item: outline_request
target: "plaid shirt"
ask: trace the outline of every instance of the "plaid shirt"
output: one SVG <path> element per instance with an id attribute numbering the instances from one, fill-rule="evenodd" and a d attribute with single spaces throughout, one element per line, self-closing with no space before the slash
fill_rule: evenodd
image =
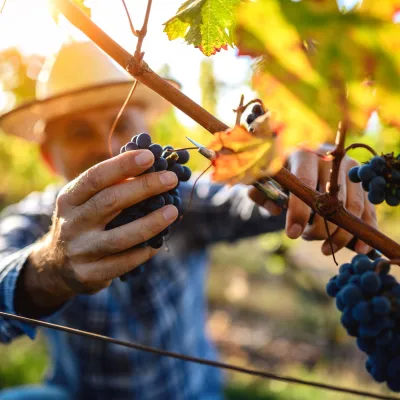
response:
<path id="1" fill-rule="evenodd" d="M 247 190 L 239 185 L 229 189 L 202 181 L 197 187 L 189 210 L 187 206 L 191 193 L 190 184 L 181 184 L 180 191 L 187 211 L 168 242 L 169 251 L 162 251 L 147 263 L 144 274 L 125 282 L 115 279 L 109 287 L 93 295 L 77 295 L 54 314 L 43 320 L 124 340 L 132 341 L 170 351 L 216 360 L 217 353 L 205 330 L 207 311 L 206 307 L 205 288 L 208 261 L 207 246 L 220 241 L 232 241 L 241 238 L 282 229 L 284 225 L 284 217 L 271 217 L 266 211 L 255 206 L 247 196 Z M 51 354 L 52 365 L 46 377 L 46 381 L 65 387 L 75 399 L 139 399 L 143 400 L 218 399 L 222 397 L 222 374 L 218 369 L 167 357 L 130 349 L 96 340 L 45 328 Z M 0 224 L 0 309 L 15 314 L 13 300 L 17 278 L 31 250 L 32 244 L 49 230 L 58 188 L 50 185 L 44 192 L 31 194 L 19 203 L 6 208 L 1 215 Z M 37 333 L 34 326 L 0 317 L 0 341 L 7 343 L 24 333 L 33 339 Z"/>

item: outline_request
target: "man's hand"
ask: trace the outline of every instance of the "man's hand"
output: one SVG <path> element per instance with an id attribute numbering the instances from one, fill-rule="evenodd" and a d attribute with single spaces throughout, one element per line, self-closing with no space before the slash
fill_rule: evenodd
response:
<path id="1" fill-rule="evenodd" d="M 304 240 L 324 240 L 321 251 L 326 255 L 332 254 L 322 216 L 316 215 L 312 225 L 308 225 L 311 209 L 297 197 L 290 193 L 289 204 L 286 220 L 286 233 L 290 238 L 295 239 L 301 236 Z M 347 173 L 349 169 L 359 164 L 354 160 L 345 155 L 341 164 L 338 182 L 340 186 L 339 198 L 347 210 L 368 224 L 376 228 L 377 224 L 376 215 L 374 207 L 368 200 L 366 192 L 362 189 L 361 185 L 350 182 Z M 322 192 L 326 192 L 326 188 L 329 181 L 332 163 L 324 160 L 313 153 L 301 150 L 291 155 L 289 159 L 287 168 L 303 182 L 309 186 Z M 331 235 L 334 253 L 343 248 L 352 238 L 351 234 L 333 224 L 328 222 L 329 231 Z M 249 193 L 253 201 L 264 207 L 273 215 L 278 215 L 283 211 L 271 201 L 265 199 L 261 193 L 252 188 Z M 358 253 L 366 253 L 370 252 L 370 247 L 358 239 L 355 249 Z"/>
<path id="2" fill-rule="evenodd" d="M 162 171 L 138 176 L 152 165 L 154 157 L 149 150 L 139 150 L 124 153 L 94 166 L 64 187 L 58 196 L 51 230 L 39 243 L 30 257 L 30 263 L 24 272 L 24 290 L 31 291 L 31 298 L 36 299 L 43 306 L 50 298 L 65 299 L 79 293 L 94 293 L 110 285 L 112 280 L 130 271 L 155 255 L 159 251 L 149 247 L 138 249 L 132 247 L 149 239 L 163 230 L 177 218 L 178 210 L 172 205 L 166 206 L 138 220 L 108 231 L 104 230 L 106 225 L 124 209 L 145 199 L 172 189 L 178 183 L 177 176 L 171 171 Z"/>

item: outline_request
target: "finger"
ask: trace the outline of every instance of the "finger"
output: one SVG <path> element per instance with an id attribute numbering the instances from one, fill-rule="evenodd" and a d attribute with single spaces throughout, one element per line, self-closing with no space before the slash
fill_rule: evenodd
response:
<path id="1" fill-rule="evenodd" d="M 76 293 L 93 293 L 109 285 L 112 280 L 125 274 L 131 271 L 140 265 L 144 263 L 157 254 L 160 249 L 154 249 L 150 247 L 136 249 L 131 249 L 115 254 L 109 256 L 88 264 L 83 264 L 74 268 L 73 277 L 68 277 L 68 284 Z"/>
<path id="2" fill-rule="evenodd" d="M 59 197 L 59 201 L 66 203 L 71 206 L 79 206 L 104 189 L 112 185 L 128 178 L 136 176 L 142 173 L 152 165 L 154 161 L 154 155 L 148 150 L 138 150 L 134 151 L 129 151 L 111 158 L 93 166 L 83 173 L 68 185 Z"/>
<path id="3" fill-rule="evenodd" d="M 290 170 L 295 175 L 305 184 L 312 188 L 316 188 L 318 177 L 318 163 L 317 156 L 311 153 L 299 151 L 292 156 L 290 162 Z M 297 197 L 291 194 L 289 198 L 289 203 L 286 221 L 286 232 L 288 236 L 293 239 L 300 237 L 310 217 L 311 209 Z"/>
<path id="4" fill-rule="evenodd" d="M 307 225 L 302 236 L 306 240 L 322 240 L 327 239 L 328 235 L 323 217 L 317 214 L 316 213 L 313 223 Z M 319 182 L 318 189 L 323 193 L 327 192 L 331 176 L 331 163 L 321 159 L 319 162 L 320 167 L 319 170 Z M 343 203 L 346 198 L 347 192 L 347 188 L 346 165 L 345 167 L 340 169 L 338 177 L 338 183 L 340 188 L 338 197 Z M 337 230 L 337 226 L 331 222 L 327 221 L 330 236 Z"/>
<path id="5" fill-rule="evenodd" d="M 155 195 L 166 192 L 177 185 L 178 179 L 175 173 L 170 170 L 146 174 L 112 186 L 105 189 L 91 198 L 83 205 L 74 209 L 71 221 L 75 227 L 80 226 L 85 229 L 91 226 L 104 226 L 109 222 L 124 209 L 138 203 Z"/>
<path id="6" fill-rule="evenodd" d="M 273 202 L 271 200 L 267 199 L 265 195 L 255 188 L 251 188 L 248 193 L 249 197 L 258 205 L 266 209 L 271 215 L 276 216 L 280 215 L 282 211 L 282 209 Z"/>
<path id="7" fill-rule="evenodd" d="M 347 195 L 346 202 L 344 205 L 347 210 L 351 213 L 357 217 L 361 217 L 364 211 L 365 198 L 363 189 L 360 184 L 351 183 L 347 176 Z M 339 228 L 331 237 L 334 253 L 346 246 L 347 242 L 348 244 L 352 238 L 352 234 L 348 232 L 341 228 Z M 326 255 L 331 254 L 330 244 L 326 241 L 322 246 L 321 251 Z"/>
<path id="8" fill-rule="evenodd" d="M 66 250 L 68 259 L 78 262 L 89 262 L 100 259 L 109 255 L 121 252 L 150 239 L 168 227 L 178 216 L 178 211 L 176 207 L 172 205 L 168 205 L 137 220 L 107 231 L 89 233 L 71 243 Z"/>
<path id="9" fill-rule="evenodd" d="M 378 229 L 378 225 L 375 206 L 370 203 L 368 199 L 368 195 L 367 192 L 364 192 L 364 202 L 365 206 L 364 211 L 361 217 L 363 221 L 374 228 Z M 355 250 L 357 253 L 366 254 L 371 250 L 371 247 L 361 240 L 357 240 L 355 247 Z"/>

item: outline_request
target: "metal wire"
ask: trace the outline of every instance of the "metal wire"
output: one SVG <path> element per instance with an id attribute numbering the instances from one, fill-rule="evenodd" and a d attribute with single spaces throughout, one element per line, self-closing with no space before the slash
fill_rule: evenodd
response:
<path id="1" fill-rule="evenodd" d="M 42 326 L 48 328 L 64 331 L 73 334 L 96 339 L 134 349 L 157 354 L 196 363 L 243 373 L 258 377 L 291 383 L 300 384 L 312 387 L 339 392 L 361 396 L 369 398 L 388 400 L 400 400 L 400 398 L 367 392 L 354 389 L 346 388 L 315 382 L 300 379 L 276 374 L 261 370 L 247 368 L 229 364 L 191 356 L 163 350 L 148 346 L 142 345 L 137 343 L 124 341 L 116 339 L 110 337 L 76 329 L 42 321 L 12 314 L 0 311 L 0 316 L 17 320 L 24 322 Z"/>

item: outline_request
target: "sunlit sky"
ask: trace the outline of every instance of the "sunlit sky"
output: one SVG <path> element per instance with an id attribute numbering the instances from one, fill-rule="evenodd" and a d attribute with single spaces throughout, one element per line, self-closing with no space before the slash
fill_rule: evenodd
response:
<path id="1" fill-rule="evenodd" d="M 46 55 L 56 52 L 65 38 L 67 33 L 73 33 L 78 40 L 86 40 L 85 36 L 64 20 L 61 24 L 62 30 L 57 27 L 52 19 L 47 6 L 49 0 L 7 0 L 3 13 L 0 17 L 0 49 L 16 46 L 26 53 L 38 53 Z M 165 64 L 169 64 L 171 76 L 182 84 L 182 91 L 196 102 L 200 102 L 199 74 L 201 61 L 207 58 L 199 50 L 185 44 L 183 40 L 169 41 L 163 30 L 162 24 L 174 15 L 183 0 L 153 0 L 153 4 L 148 29 L 143 48 L 145 52 L 145 60 L 155 72 Z M 254 94 L 246 83 L 249 79 L 251 71 L 249 58 L 237 58 L 233 49 L 227 51 L 222 51 L 212 58 L 216 77 L 223 85 L 220 95 L 217 116 L 227 123 L 231 124 L 235 118 L 231 110 L 236 107 L 239 101 L 241 93 L 245 94 L 246 99 L 254 98 Z M 92 19 L 115 40 L 129 51 L 134 52 L 136 45 L 136 38 L 131 34 L 128 21 L 121 1 L 99 0 L 94 0 L 86 2 L 92 9 Z M 135 27 L 140 28 L 143 22 L 144 15 L 148 0 L 126 0 Z M 182 113 L 178 112 L 179 119 L 187 125 L 192 125 L 192 121 Z"/>

